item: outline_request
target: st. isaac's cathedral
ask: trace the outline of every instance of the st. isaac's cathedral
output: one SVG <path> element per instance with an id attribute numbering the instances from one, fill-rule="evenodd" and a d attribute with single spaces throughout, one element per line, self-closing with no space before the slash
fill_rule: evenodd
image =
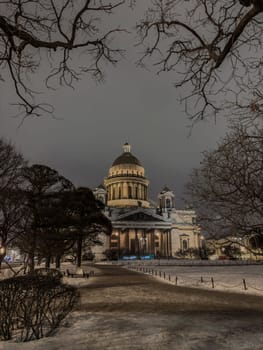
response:
<path id="1" fill-rule="evenodd" d="M 93 249 L 96 259 L 103 259 L 103 252 L 109 249 L 119 257 L 137 256 L 139 258 L 144 256 L 161 257 L 172 257 L 180 252 L 183 253 L 192 248 L 197 249 L 201 248 L 202 242 L 199 229 L 195 222 L 195 212 L 192 210 L 176 210 L 174 204 L 174 194 L 166 185 L 158 195 L 158 205 L 148 200 L 148 188 L 149 182 L 145 175 L 145 171 L 141 163 L 131 152 L 131 147 L 127 142 L 123 146 L 123 153 L 115 159 L 103 184 L 94 190 L 94 196 L 105 204 L 105 215 L 111 220 L 113 228 L 112 234 L 110 237 L 102 235 L 103 246 L 98 246 Z"/>

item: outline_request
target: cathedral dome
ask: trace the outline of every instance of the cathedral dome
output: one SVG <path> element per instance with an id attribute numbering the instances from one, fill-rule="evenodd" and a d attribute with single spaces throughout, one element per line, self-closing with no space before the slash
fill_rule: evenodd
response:
<path id="1" fill-rule="evenodd" d="M 116 158 L 112 165 L 113 166 L 119 165 L 122 164 L 133 164 L 141 166 L 141 164 L 139 160 L 133 155 L 129 152 L 124 152 L 123 154 Z"/>
<path id="2" fill-rule="evenodd" d="M 115 159 L 109 171 L 108 177 L 105 179 L 104 183 L 106 187 L 108 196 L 108 205 L 111 206 L 125 207 L 130 206 L 138 206 L 149 207 L 149 203 L 147 199 L 147 189 L 149 181 L 145 177 L 145 171 L 139 160 L 131 153 L 131 147 L 127 142 L 123 146 L 123 153 Z"/>

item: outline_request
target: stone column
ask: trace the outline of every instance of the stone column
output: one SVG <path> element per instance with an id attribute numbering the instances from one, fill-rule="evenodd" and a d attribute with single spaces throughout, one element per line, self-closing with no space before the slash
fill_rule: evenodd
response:
<path id="1" fill-rule="evenodd" d="M 160 255 L 164 255 L 163 246 L 163 232 L 164 231 L 160 230 Z"/>
<path id="2" fill-rule="evenodd" d="M 143 247 L 143 254 L 146 255 L 148 254 L 148 244 L 149 244 L 146 234 L 146 229 L 143 229 L 142 232 L 143 241 L 142 239 Z"/>
<path id="3" fill-rule="evenodd" d="M 172 243 L 171 230 L 168 231 L 169 239 L 169 254 L 172 258 L 173 253 L 172 255 Z"/>
<path id="4" fill-rule="evenodd" d="M 182 241 L 182 237 L 180 237 L 180 250 L 183 251 Z"/>
<path id="5" fill-rule="evenodd" d="M 111 200 L 110 186 L 108 186 L 107 189 L 107 199 L 110 200 Z"/>
<path id="6" fill-rule="evenodd" d="M 111 185 L 111 201 L 113 198 L 113 185 Z"/>
<path id="7" fill-rule="evenodd" d="M 167 257 L 167 232 L 165 229 L 164 234 L 164 245 L 165 257 Z"/>
<path id="8" fill-rule="evenodd" d="M 123 188 L 123 184 L 122 181 L 120 185 L 121 187 L 121 199 L 123 199 L 123 192 L 124 194 Z"/>
<path id="9" fill-rule="evenodd" d="M 135 254 L 138 256 L 140 256 L 140 252 L 139 241 L 138 234 L 137 230 L 138 231 L 136 227 L 135 229 Z"/>
<path id="10" fill-rule="evenodd" d="M 135 186 L 133 182 L 132 185 L 132 199 L 135 199 Z"/>
<path id="11" fill-rule="evenodd" d="M 113 189 L 113 197 L 112 198 L 113 200 L 117 198 L 116 189 L 116 185 L 114 184 L 112 185 Z"/>
<path id="12" fill-rule="evenodd" d="M 166 255 L 168 258 L 169 254 L 169 240 L 168 231 L 167 229 L 165 233 L 166 241 Z"/>
<path id="13" fill-rule="evenodd" d="M 118 250 L 118 259 L 120 256 L 120 236 L 121 232 L 118 228 L 117 232 L 118 238 L 118 244 L 117 242 L 118 246 L 117 248 Z"/>
<path id="14" fill-rule="evenodd" d="M 152 229 L 150 235 L 151 233 L 151 253 L 154 254 L 155 254 L 155 229 Z"/>
<path id="15" fill-rule="evenodd" d="M 125 229 L 125 249 L 128 253 L 130 252 L 129 241 L 129 229 Z"/>
<path id="16" fill-rule="evenodd" d="M 142 193 L 141 188 L 141 184 L 138 184 L 138 198 L 141 199 L 142 199 Z"/>
<path id="17" fill-rule="evenodd" d="M 166 254 L 168 258 L 169 254 L 169 234 L 168 236 L 169 231 L 167 229 L 166 234 L 166 252 L 168 254 Z"/>
<path id="18" fill-rule="evenodd" d="M 128 197 L 128 186 L 126 181 L 123 185 L 123 198 L 127 199 Z"/>

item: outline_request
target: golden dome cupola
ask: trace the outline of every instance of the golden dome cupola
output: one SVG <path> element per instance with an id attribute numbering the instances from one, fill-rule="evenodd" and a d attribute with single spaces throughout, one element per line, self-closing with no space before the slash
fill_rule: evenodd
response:
<path id="1" fill-rule="evenodd" d="M 149 207 L 148 194 L 147 195 L 149 181 L 145 178 L 145 171 L 140 162 L 131 152 L 131 146 L 126 142 L 123 146 L 123 152 L 120 156 L 116 158 L 109 170 L 109 174 L 104 183 L 107 190 L 108 199 L 107 206 L 124 207 L 136 207 L 140 206 L 145 207 Z"/>

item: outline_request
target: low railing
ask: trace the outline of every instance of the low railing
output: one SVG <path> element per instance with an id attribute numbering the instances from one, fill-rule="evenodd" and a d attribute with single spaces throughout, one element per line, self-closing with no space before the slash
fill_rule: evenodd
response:
<path id="1" fill-rule="evenodd" d="M 261 283 L 261 287 L 257 286 L 256 281 L 252 283 L 245 278 L 241 277 L 236 283 L 230 283 L 224 282 L 218 277 L 212 276 L 208 276 L 207 273 L 202 275 L 200 270 L 200 277 L 194 276 L 188 276 L 184 274 L 177 274 L 176 271 L 172 272 L 168 272 L 163 270 L 159 270 L 158 267 L 151 266 L 135 265 L 127 264 L 125 268 L 142 273 L 151 275 L 157 278 L 162 279 L 176 286 L 180 286 L 196 288 L 213 289 L 228 291 L 233 291 L 240 292 L 242 291 L 255 294 L 263 294 L 263 280 Z"/>
<path id="2" fill-rule="evenodd" d="M 212 260 L 190 259 L 176 259 L 170 258 L 172 259 L 162 259 L 140 260 L 124 260 L 112 261 L 113 264 L 124 265 L 132 265 L 137 264 L 135 265 L 150 266 L 221 266 L 232 265 L 236 266 L 241 265 L 256 265 L 263 264 L 262 260 Z"/>

